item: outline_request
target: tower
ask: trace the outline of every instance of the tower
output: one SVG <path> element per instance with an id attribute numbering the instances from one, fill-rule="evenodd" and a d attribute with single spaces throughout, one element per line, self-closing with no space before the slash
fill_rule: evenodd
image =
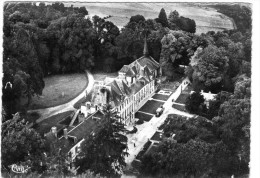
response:
<path id="1" fill-rule="evenodd" d="M 149 55 L 147 43 L 146 34 L 144 40 L 144 44 L 143 55 L 146 57 L 150 56 Z"/>

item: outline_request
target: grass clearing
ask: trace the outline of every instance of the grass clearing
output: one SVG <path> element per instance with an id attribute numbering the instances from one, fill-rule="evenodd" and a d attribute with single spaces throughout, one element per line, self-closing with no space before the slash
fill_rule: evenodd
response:
<path id="1" fill-rule="evenodd" d="M 177 98 L 176 102 L 175 100 L 176 103 L 185 104 L 186 100 L 189 96 L 189 94 L 183 93 Z"/>
<path id="2" fill-rule="evenodd" d="M 136 112 L 135 115 L 135 117 L 139 119 L 140 120 L 149 122 L 147 121 L 150 121 L 153 116 L 152 115 L 144 114 L 146 113 Z"/>
<path id="3" fill-rule="evenodd" d="M 66 103 L 70 101 L 80 94 L 80 93 L 84 91 L 88 84 L 88 80 L 87 79 L 86 74 L 82 73 L 83 74 L 75 74 L 57 75 L 45 78 L 44 80 L 45 82 L 45 86 L 44 88 L 41 96 L 34 96 L 31 103 L 29 107 L 30 110 L 37 109 L 52 107 Z"/>
<path id="4" fill-rule="evenodd" d="M 139 111 L 148 113 L 152 114 L 156 114 L 156 110 L 159 109 L 157 108 L 164 104 L 164 102 L 161 102 L 153 100 L 148 100 L 139 110 Z"/>
<path id="5" fill-rule="evenodd" d="M 65 123 L 69 123 L 68 120 L 71 119 L 74 112 L 75 111 L 66 111 L 68 112 L 60 113 L 58 114 L 50 117 L 35 125 L 37 126 L 33 127 L 41 134 L 42 134 L 46 133 L 50 131 L 51 127 L 56 126 L 58 131 L 63 128 L 66 127 Z"/>

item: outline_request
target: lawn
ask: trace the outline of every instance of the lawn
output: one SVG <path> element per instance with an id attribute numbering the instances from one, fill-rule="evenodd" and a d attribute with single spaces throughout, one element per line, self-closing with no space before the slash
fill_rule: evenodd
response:
<path id="1" fill-rule="evenodd" d="M 144 121 L 150 121 L 153 116 L 143 113 L 139 112 L 138 112 L 136 113 L 135 114 L 135 118 L 137 118 Z"/>
<path id="2" fill-rule="evenodd" d="M 152 96 L 153 99 L 164 100 L 162 101 L 167 101 L 167 99 L 172 95 L 164 95 L 160 94 L 156 94 Z"/>
<path id="3" fill-rule="evenodd" d="M 40 97 L 36 96 L 33 97 L 29 109 L 33 110 L 34 109 L 38 109 L 51 107 L 59 105 L 66 103 L 70 101 L 83 92 L 86 87 L 88 83 L 88 81 L 86 77 L 86 74 L 82 73 L 83 74 L 75 74 L 61 75 L 57 75 L 45 78 L 44 80 L 45 84 L 42 94 Z"/>
<path id="4" fill-rule="evenodd" d="M 148 100 L 139 110 L 139 111 L 148 113 L 152 114 L 156 114 L 156 110 L 162 105 L 165 103 L 163 102 L 161 102 L 153 100 Z"/>
<path id="5" fill-rule="evenodd" d="M 185 104 L 186 100 L 189 96 L 189 94 L 183 93 L 177 98 L 178 99 L 174 102 L 178 103 Z"/>
<path id="6" fill-rule="evenodd" d="M 74 111 L 66 111 L 68 112 L 60 113 L 58 114 L 50 117 L 37 124 L 33 127 L 41 134 L 48 133 L 54 125 L 55 126 L 56 126 L 58 131 L 63 128 L 67 126 L 67 125 L 71 119 L 73 115 Z"/>
<path id="7" fill-rule="evenodd" d="M 173 104 L 172 107 L 178 110 L 185 112 L 187 112 L 186 108 L 184 108 L 186 107 L 181 105 L 175 104 Z"/>

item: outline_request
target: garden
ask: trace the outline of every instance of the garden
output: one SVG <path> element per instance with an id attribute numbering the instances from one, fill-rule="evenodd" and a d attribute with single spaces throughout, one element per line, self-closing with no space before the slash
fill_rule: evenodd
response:
<path id="1" fill-rule="evenodd" d="M 146 121 L 146 122 L 150 121 L 153 116 L 151 115 L 139 112 L 136 112 L 135 114 L 135 118 L 138 118 L 139 120 Z"/>
<path id="2" fill-rule="evenodd" d="M 158 109 L 162 104 L 163 106 L 164 102 L 154 101 L 156 100 L 149 100 L 143 105 L 145 106 L 142 106 L 139 110 L 139 111 L 152 114 L 156 114 L 157 107 Z"/>
<path id="3" fill-rule="evenodd" d="M 151 97 L 154 99 L 166 101 L 168 100 L 168 98 L 172 95 L 170 95 L 156 94 Z"/>

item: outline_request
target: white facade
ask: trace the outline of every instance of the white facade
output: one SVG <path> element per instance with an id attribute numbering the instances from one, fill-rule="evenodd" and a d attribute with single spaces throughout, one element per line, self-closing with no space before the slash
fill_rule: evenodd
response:
<path id="1" fill-rule="evenodd" d="M 119 112 L 120 117 L 124 119 L 122 122 L 126 125 L 130 124 L 130 123 L 134 122 L 135 114 L 138 110 L 140 107 L 144 105 L 146 100 L 151 97 L 155 90 L 155 80 L 150 81 L 152 82 L 146 84 L 141 90 L 127 98 L 115 109 Z"/>

